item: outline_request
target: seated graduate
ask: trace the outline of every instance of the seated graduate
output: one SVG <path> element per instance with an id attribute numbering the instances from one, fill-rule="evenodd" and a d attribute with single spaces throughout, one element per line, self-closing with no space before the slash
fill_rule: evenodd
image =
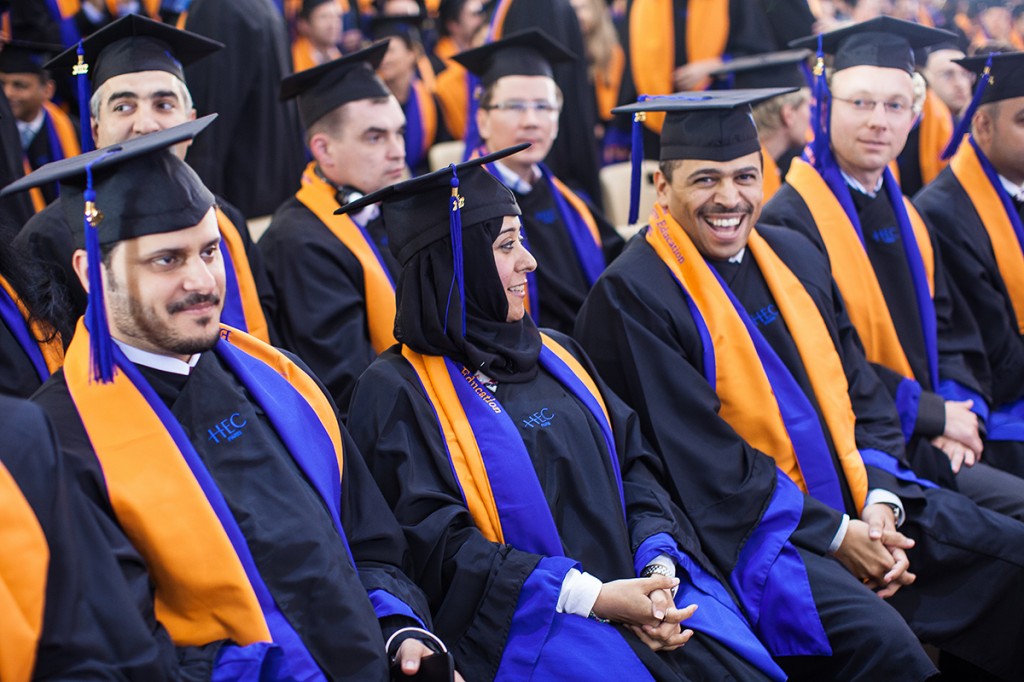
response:
<path id="1" fill-rule="evenodd" d="M 559 118 L 564 96 L 555 81 L 553 67 L 574 61 L 575 56 L 540 29 L 531 29 L 456 55 L 453 59 L 479 78 L 480 87 L 475 96 L 475 118 L 480 147 L 466 149 L 469 154 L 482 154 L 523 142 L 531 143 L 529 150 L 488 166 L 488 170 L 512 190 L 523 212 L 522 220 L 527 246 L 540 265 L 538 272 L 529 274 L 527 310 L 538 325 L 566 333 L 571 331 L 577 310 L 600 272 L 621 250 L 624 241 L 594 206 L 563 183 L 544 163 L 560 133 Z"/>
<path id="2" fill-rule="evenodd" d="M 58 426 L 62 451 L 72 459 L 91 499 L 121 528 L 127 540 L 114 548 L 133 589 L 153 596 L 156 617 L 171 635 L 181 660 L 204 661 L 208 675 L 260 679 L 388 679 L 388 653 L 415 668 L 433 635 L 417 627 L 429 621 L 423 596 L 402 571 L 406 546 L 402 533 L 355 450 L 322 386 L 297 360 L 240 331 L 219 324 L 226 282 L 212 195 L 193 170 L 166 148 L 192 138 L 213 116 L 44 167 L 4 191 L 59 179 L 66 219 L 86 222 L 86 249 L 75 251 L 75 269 L 91 296 L 86 318 L 80 320 L 63 365 L 33 397 Z"/>
<path id="3" fill-rule="evenodd" d="M 193 120 L 196 114 L 182 67 L 201 60 L 225 47 L 221 43 L 131 13 L 107 25 L 82 42 L 87 71 L 76 72 L 77 46 L 69 48 L 45 65 L 56 76 L 89 80 L 93 92 L 88 103 L 90 116 L 81 134 L 101 148 Z M 218 195 L 216 210 L 218 227 L 224 240 L 223 254 L 227 265 L 228 286 L 222 316 L 223 321 L 267 341 L 271 335 L 260 301 L 271 294 L 257 249 L 242 214 Z M 64 329 L 85 312 L 87 297 L 72 268 L 72 255 L 81 230 L 81 221 L 66 221 L 59 197 L 27 222 L 15 241 L 15 248 L 46 265 L 46 274 L 60 282 L 71 302 L 71 320 L 54 320 L 69 342 L 71 329 Z M 182 144 L 174 151 L 183 159 L 190 145 Z"/>
<path id="4" fill-rule="evenodd" d="M 815 90 L 823 95 L 814 118 L 815 140 L 807 159 L 796 160 L 783 188 L 766 204 L 761 218 L 768 224 L 785 226 L 800 232 L 827 255 L 831 271 L 868 358 L 897 407 L 906 443 L 907 460 L 918 475 L 962 493 L 985 506 L 1024 520 L 1024 481 L 982 462 L 984 421 L 988 414 L 988 370 L 979 333 L 967 305 L 950 284 L 943 257 L 925 223 L 906 197 L 888 167 L 905 143 L 921 98 L 914 93 L 914 48 L 949 40 L 949 33 L 890 18 L 884 17 L 821 35 L 823 54 L 834 54 L 830 76 L 819 68 Z M 800 40 L 807 45 L 818 43 L 817 36 Z"/>
<path id="5" fill-rule="evenodd" d="M 7 681 L 88 679 L 153 681 L 178 679 L 158 643 L 167 641 L 167 633 L 159 628 L 151 632 L 129 590 L 108 541 L 109 521 L 88 501 L 75 480 L 75 471 L 58 449 L 54 431 L 39 407 L 26 401 L 0 395 L 0 429 L 6 441 L 0 457 L 0 565 L 0 679 Z"/>
<path id="6" fill-rule="evenodd" d="M 350 410 L 350 429 L 409 540 L 416 579 L 426 592 L 439 634 L 449 639 L 467 680 L 778 679 L 782 676 L 696 544 L 694 531 L 660 486 L 657 461 L 641 439 L 635 415 L 604 387 L 575 342 L 556 331 L 540 332 L 525 312 L 526 276 L 537 264 L 523 244 L 519 208 L 512 193 L 480 166 L 521 149 L 521 145 L 380 190 L 347 208 L 379 200 L 391 247 L 403 267 L 398 282 L 397 345 L 382 354 L 358 380 Z"/>
<path id="7" fill-rule="evenodd" d="M 965 298 L 982 332 L 985 354 L 991 370 L 992 409 L 987 422 L 986 462 L 1024 477 L 1024 460 L 1018 443 L 1024 436 L 1024 247 L 1024 142 L 1017 130 L 1024 111 L 1024 53 L 1007 53 L 957 60 L 958 67 L 967 68 L 980 79 L 976 93 L 950 146 L 950 166 L 914 198 L 914 205 L 935 228 L 950 277 Z"/>
<path id="8" fill-rule="evenodd" d="M 905 467 L 903 437 L 894 405 L 866 360 L 823 255 L 807 239 L 791 230 L 760 225 L 761 177 L 758 137 L 745 102 L 780 94 L 777 89 L 657 99 L 621 108 L 623 112 L 668 111 L 661 141 L 661 166 L 654 178 L 659 197 L 644 235 L 634 240 L 599 280 L 580 313 L 576 335 L 609 385 L 639 413 L 644 434 L 662 456 L 675 499 L 691 518 L 703 544 L 751 612 L 756 630 L 794 679 L 921 680 L 933 669 L 916 638 L 923 639 L 1004 679 L 1019 679 L 1024 672 L 1022 649 L 1024 550 L 1024 524 L 974 504 L 963 495 L 920 481 Z M 814 626 L 791 627 L 789 619 L 806 614 Z M 786 566 L 807 576 L 800 581 L 777 574 Z"/>

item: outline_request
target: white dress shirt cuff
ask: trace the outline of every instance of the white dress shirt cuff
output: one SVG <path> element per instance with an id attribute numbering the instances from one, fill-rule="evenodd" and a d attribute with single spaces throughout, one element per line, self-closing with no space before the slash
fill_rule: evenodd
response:
<path id="1" fill-rule="evenodd" d="M 602 581 L 593 575 L 574 569 L 570 569 L 563 580 L 556 607 L 556 612 L 574 614 L 585 618 L 590 616 L 603 585 Z"/>
<path id="2" fill-rule="evenodd" d="M 828 554 L 834 554 L 837 552 L 845 538 L 849 525 L 850 519 L 849 515 L 843 513 L 843 517 L 841 523 L 828 548 Z"/>

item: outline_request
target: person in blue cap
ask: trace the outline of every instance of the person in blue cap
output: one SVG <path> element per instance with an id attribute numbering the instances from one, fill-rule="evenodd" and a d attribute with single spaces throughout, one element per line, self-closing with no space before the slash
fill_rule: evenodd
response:
<path id="1" fill-rule="evenodd" d="M 121 531 L 114 548 L 133 592 L 150 597 L 153 610 L 144 612 L 152 628 L 165 627 L 176 650 L 168 653 L 204 680 L 388 680 L 391 657 L 404 675 L 412 675 L 435 650 L 445 659 L 444 644 L 429 632 L 429 612 L 421 591 L 404 575 L 406 543 L 321 384 L 299 360 L 219 321 L 225 293 L 225 269 L 212 196 L 192 169 L 167 149 L 191 138 L 211 121 L 208 117 L 44 167 L 4 191 L 14 191 L 41 182 L 60 180 L 66 218 L 84 222 L 86 248 L 75 251 L 74 267 L 90 295 L 89 307 L 69 347 L 64 366 L 36 393 L 35 400 L 59 427 L 61 450 L 75 465 L 91 500 Z"/>

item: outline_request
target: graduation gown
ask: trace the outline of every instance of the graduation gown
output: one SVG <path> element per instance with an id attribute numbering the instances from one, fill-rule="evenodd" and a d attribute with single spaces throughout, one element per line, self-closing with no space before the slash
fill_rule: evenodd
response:
<path id="1" fill-rule="evenodd" d="M 216 0 L 196 0 L 190 6 L 184 28 L 224 43 L 226 48 L 185 69 L 187 82 L 199 116 L 215 112 L 219 115 L 219 124 L 207 134 L 197 138 L 189 148 L 187 160 L 210 190 L 225 197 L 248 218 L 271 214 L 293 191 L 306 160 L 302 131 L 295 103 L 278 101 L 280 81 L 292 72 L 288 41 L 281 15 L 269 0 L 237 0 L 229 3 Z"/>
<path id="2" fill-rule="evenodd" d="M 522 211 L 522 220 L 528 248 L 539 264 L 533 276 L 536 282 L 536 301 L 530 300 L 530 311 L 538 326 L 555 329 L 564 333 L 571 333 L 576 314 L 590 287 L 565 223 L 559 212 L 551 186 L 540 178 L 526 194 L 511 188 Z M 613 227 L 589 202 L 587 207 L 593 217 L 601 237 L 603 254 L 606 263 L 611 262 L 622 249 L 624 242 Z"/>
<path id="3" fill-rule="evenodd" d="M 77 132 L 69 117 L 61 110 L 47 101 L 44 110 L 44 120 L 43 125 L 34 137 L 25 153 L 30 168 L 34 170 L 47 163 L 77 155 L 81 152 L 77 138 Z M 40 188 L 44 204 L 52 202 L 58 195 L 58 188 L 55 182 Z"/>
<path id="4" fill-rule="evenodd" d="M 699 331 L 678 283 L 645 239 L 637 237 L 595 285 L 578 318 L 576 334 L 609 385 L 640 413 L 643 430 L 663 458 L 676 500 L 689 514 L 705 546 L 725 574 L 732 570 L 738 552 L 758 521 L 775 482 L 775 461 L 746 444 L 718 414 L 719 399 L 703 374 L 704 350 Z M 805 495 L 802 519 L 789 541 L 801 548 L 815 600 L 834 651 L 832 658 L 798 661 L 808 679 L 843 679 L 854 671 L 814 670 L 808 666 L 855 662 L 865 679 L 913 679 L 905 662 L 887 670 L 901 655 L 926 666 L 913 652 L 917 644 L 900 625 L 874 626 L 891 605 L 898 609 L 918 637 L 1010 679 L 1018 677 L 1023 662 L 1017 652 L 1021 615 L 1006 607 L 1006 591 L 1021 589 L 1024 553 L 1000 536 L 1024 534 L 1024 525 L 978 507 L 961 495 L 939 488 L 922 489 L 873 466 L 867 466 L 869 486 L 894 491 L 903 501 L 908 518 L 901 531 L 918 542 L 908 554 L 918 581 L 884 603 L 861 603 L 855 586 L 816 588 L 817 572 L 835 528 L 837 511 Z M 855 437 L 858 450 L 878 450 L 901 458 L 904 444 L 895 409 L 865 358 L 831 277 L 827 261 L 807 240 L 789 230 L 758 227 L 759 232 L 810 293 L 840 355 L 856 417 Z M 820 413 L 784 324 L 758 271 L 749 273 L 733 292 L 754 320 L 762 320 L 762 332 Z M 862 618 L 865 628 L 844 637 L 833 637 L 832 608 L 845 612 L 838 620 L 848 624 Z M 840 602 L 850 600 L 854 607 L 822 602 L 823 589 Z M 866 650 L 877 646 L 887 650 L 871 660 L 863 659 Z M 741 267 L 757 271 L 748 251 Z M 873 632 L 882 638 L 868 645 Z"/>
<path id="5" fill-rule="evenodd" d="M 66 344 L 70 342 L 74 322 L 85 313 L 88 297 L 72 266 L 72 260 L 76 245 L 75 233 L 65 218 L 59 198 L 30 219 L 13 242 L 14 248 L 36 263 L 47 277 L 55 279 L 66 293 L 69 305 L 69 319 L 63 322 L 61 330 Z M 234 225 L 242 240 L 254 283 L 259 296 L 261 305 L 265 310 L 274 307 L 274 295 L 265 271 L 260 252 L 251 238 L 245 219 L 237 209 L 219 196 L 215 196 L 219 208 Z M 277 340 L 272 322 L 268 319 L 271 340 Z"/>
<path id="6" fill-rule="evenodd" d="M 402 573 L 406 543 L 346 432 L 341 429 L 344 454 L 340 513 L 348 544 L 337 532 L 328 509 L 255 398 L 219 355 L 206 351 L 188 377 L 137 365 L 141 374 L 180 423 L 236 521 L 269 594 L 328 680 L 388 680 L 385 635 L 401 627 L 418 624 L 407 616 L 393 615 L 378 621 L 366 592 L 380 588 L 411 606 L 425 623 L 427 610 L 421 594 Z M 94 502 L 119 523 L 111 505 L 107 481 L 71 396 L 62 368 L 34 398 L 54 421 L 61 424 L 61 448 L 82 468 L 81 476 Z M 178 657 L 212 660 L 210 647 L 178 647 Z M 148 591 L 149 575 L 138 566 L 130 566 L 133 588 Z M 337 466 L 334 453 L 319 452 L 329 466 Z M 125 542 L 117 554 L 135 555 L 132 547 Z M 221 652 L 219 664 L 230 654 Z"/>
<path id="7" fill-rule="evenodd" d="M 897 405 L 907 442 L 907 452 L 912 468 L 925 478 L 956 490 L 948 457 L 928 442 L 945 430 L 945 398 L 938 393 L 940 382 L 953 382 L 974 398 L 979 412 L 987 413 L 987 392 L 976 374 L 986 379 L 988 374 L 978 330 L 963 301 L 950 286 L 942 258 L 932 235 L 934 258 L 934 301 L 939 376 L 931 377 L 927 349 L 915 292 L 915 286 L 893 208 L 883 188 L 874 198 L 856 191 L 849 191 L 863 229 L 865 250 L 877 277 L 901 345 L 913 372 L 909 392 L 903 382 L 909 379 L 881 363 L 871 364 Z M 761 216 L 764 222 L 794 229 L 804 235 L 828 257 L 822 237 L 807 205 L 799 193 L 787 183 L 765 207 Z"/>
<path id="8" fill-rule="evenodd" d="M 183 676 L 171 675 L 177 668 L 169 654 L 167 633 L 146 623 L 119 569 L 109 537 L 118 533 L 81 491 L 72 463 L 59 451 L 54 430 L 39 408 L 26 401 L 0 396 L 0 428 L 7 442 L 0 456 L 0 505 L 4 510 L 4 523 L 0 530 L 5 548 L 20 547 L 19 552 L 0 568 L 0 592 L 6 597 L 32 594 L 39 600 L 37 609 L 11 609 L 12 603 L 5 598 L 4 624 L 0 628 L 1 671 L 21 670 L 26 676 L 12 679 L 122 679 L 144 681 L 195 679 L 183 671 Z M 29 622 L 32 639 L 15 638 L 19 619 Z"/>
<path id="9" fill-rule="evenodd" d="M 416 372 L 397 346 L 381 354 L 357 383 L 350 415 L 352 434 L 391 507 L 395 510 L 412 550 L 416 579 L 427 594 L 438 631 L 453 648 L 465 679 L 493 680 L 505 653 L 509 630 L 525 583 L 534 572 L 543 572 L 542 555 L 488 540 L 473 521 L 453 471 L 435 414 Z M 707 565 L 688 520 L 672 505 L 660 484 L 660 463 L 642 441 L 635 415 L 596 379 L 610 416 L 625 502 L 625 520 L 615 471 L 600 427 L 589 409 L 542 365 L 536 378 L 525 383 L 500 383 L 494 394 L 513 421 L 528 453 L 563 546 L 564 556 L 581 564 L 583 569 L 604 581 L 636 577 L 632 553 L 649 537 L 662 532 L 674 539 L 682 550 Z M 656 655 L 623 628 L 617 628 L 656 679 L 765 679 L 765 675 L 718 642 L 697 633 L 678 654 Z M 563 335 L 553 334 L 554 339 L 572 354 L 593 377 L 597 376 L 576 344 Z M 566 657 L 566 680 L 571 678 L 571 659 Z M 537 652 L 522 652 L 519 657 L 536 658 Z"/>
<path id="10" fill-rule="evenodd" d="M 293 196 L 279 208 L 258 246 L 265 260 L 268 277 L 276 296 L 276 304 L 268 313 L 280 335 L 282 345 L 303 359 L 324 383 L 344 418 L 348 411 L 351 394 L 355 381 L 377 355 L 370 336 L 363 268 L 355 254 L 339 240 L 315 214 Z M 377 217 L 365 227 L 393 282 L 400 268 L 388 248 L 383 222 Z"/>
<path id="11" fill-rule="evenodd" d="M 0 186 L 5 186 L 24 175 L 24 171 L 21 142 L 13 114 L 6 96 L 0 91 Z M 0 199 L 0 219 L 10 222 L 19 228 L 35 213 L 28 193 L 18 193 Z"/>

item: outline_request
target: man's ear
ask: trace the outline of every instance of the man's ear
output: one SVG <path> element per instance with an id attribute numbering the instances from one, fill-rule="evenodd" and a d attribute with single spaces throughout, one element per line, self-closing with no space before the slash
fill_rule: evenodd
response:
<path id="1" fill-rule="evenodd" d="M 87 252 L 83 249 L 76 249 L 72 257 L 72 266 L 84 290 L 89 293 Z"/>

